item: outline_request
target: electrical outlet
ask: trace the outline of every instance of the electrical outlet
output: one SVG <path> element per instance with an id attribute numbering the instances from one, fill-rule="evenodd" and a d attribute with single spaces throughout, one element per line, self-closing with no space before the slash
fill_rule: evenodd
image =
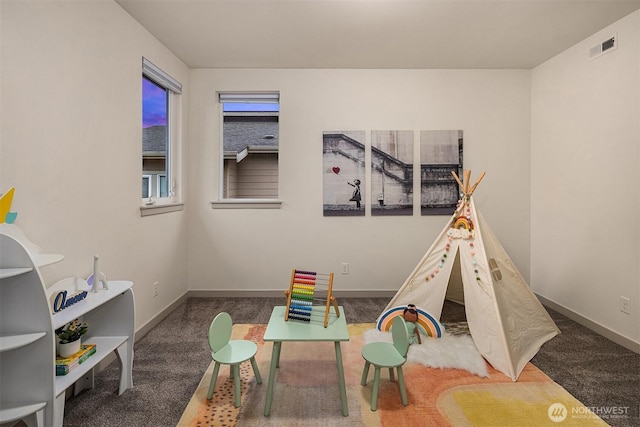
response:
<path id="1" fill-rule="evenodd" d="M 157 297 L 159 293 L 159 282 L 157 281 L 153 283 L 153 297 Z"/>
<path id="2" fill-rule="evenodd" d="M 622 296 L 620 298 L 620 311 L 626 314 L 630 315 L 630 299 L 626 297 Z"/>
<path id="3" fill-rule="evenodd" d="M 349 274 L 349 263 L 342 263 L 342 268 L 341 273 L 344 274 Z"/>

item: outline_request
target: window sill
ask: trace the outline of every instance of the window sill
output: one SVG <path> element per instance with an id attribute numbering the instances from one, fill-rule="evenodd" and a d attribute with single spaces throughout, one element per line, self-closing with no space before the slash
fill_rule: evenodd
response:
<path id="1" fill-rule="evenodd" d="M 169 203 L 167 204 L 157 204 L 140 206 L 140 212 L 142 217 L 147 216 L 161 214 L 178 211 L 182 211 L 184 207 L 184 203 Z"/>
<path id="2" fill-rule="evenodd" d="M 282 200 L 272 199 L 222 199 L 224 200 L 211 201 L 211 205 L 212 209 L 280 209 L 282 204 Z"/>

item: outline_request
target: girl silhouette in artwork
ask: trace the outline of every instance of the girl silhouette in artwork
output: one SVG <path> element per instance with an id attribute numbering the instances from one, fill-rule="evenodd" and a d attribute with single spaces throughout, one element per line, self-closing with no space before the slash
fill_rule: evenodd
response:
<path id="1" fill-rule="evenodd" d="M 355 201 L 356 203 L 356 208 L 359 209 L 361 208 L 361 197 L 360 186 L 361 182 L 359 179 L 355 179 L 353 183 L 347 182 L 350 186 L 354 187 L 354 188 L 350 201 Z"/>

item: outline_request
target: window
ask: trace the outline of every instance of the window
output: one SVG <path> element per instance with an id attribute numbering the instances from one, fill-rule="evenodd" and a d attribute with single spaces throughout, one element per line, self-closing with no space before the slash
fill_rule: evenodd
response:
<path id="1" fill-rule="evenodd" d="M 176 148 L 175 137 L 172 126 L 177 116 L 173 110 L 175 96 L 181 93 L 181 84 L 147 60 L 143 58 L 142 77 L 142 117 L 143 121 L 142 142 L 142 198 L 146 205 L 156 204 L 156 198 L 167 204 L 174 195 L 176 178 L 174 162 L 172 158 L 172 151 Z"/>
<path id="2" fill-rule="evenodd" d="M 170 150 L 169 149 L 167 129 L 167 121 L 169 106 L 169 91 L 143 75 L 143 114 L 142 169 L 143 179 L 148 176 L 153 186 L 145 190 L 144 185 L 142 198 L 159 197 L 162 192 L 167 193 L 165 188 L 160 188 L 158 179 L 161 174 L 166 177 L 168 167 Z M 166 187 L 166 178 L 164 183 Z"/>
<path id="3" fill-rule="evenodd" d="M 157 178 L 158 197 L 168 197 L 169 195 L 168 187 L 167 182 L 167 175 L 165 174 L 159 174 L 158 173 Z"/>
<path id="4" fill-rule="evenodd" d="M 221 199 L 242 202 L 252 201 L 257 202 L 268 200 L 275 201 L 278 197 L 278 161 L 279 139 L 279 94 L 275 92 L 267 93 L 219 93 L 219 101 L 222 106 L 222 156 Z M 262 203 L 261 207 L 268 207 Z"/>
<path id="5" fill-rule="evenodd" d="M 143 175 L 142 178 L 142 197 L 146 199 L 147 199 L 152 196 L 151 195 L 151 190 L 150 186 L 151 176 L 149 175 Z"/>

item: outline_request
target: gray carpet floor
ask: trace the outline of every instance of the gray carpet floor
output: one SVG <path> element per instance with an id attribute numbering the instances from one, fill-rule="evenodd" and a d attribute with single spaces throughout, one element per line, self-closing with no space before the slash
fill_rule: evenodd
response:
<path id="1" fill-rule="evenodd" d="M 234 323 L 267 323 L 273 306 L 286 304 L 284 298 L 189 298 L 155 327 L 134 344 L 133 388 L 118 397 L 119 373 L 116 361 L 95 376 L 94 389 L 86 390 L 68 400 L 65 407 L 64 426 L 154 427 L 175 426 L 211 361 L 207 340 L 208 327 L 214 316 L 224 310 L 232 316 Z M 612 426 L 640 427 L 640 355 L 610 341 L 556 312 L 547 310 L 563 333 L 543 346 L 531 362 Z M 341 298 L 337 301 L 343 306 L 349 323 L 374 322 L 388 303 L 388 298 Z M 442 323 L 465 321 L 464 306 L 446 301 L 441 318 Z"/>

